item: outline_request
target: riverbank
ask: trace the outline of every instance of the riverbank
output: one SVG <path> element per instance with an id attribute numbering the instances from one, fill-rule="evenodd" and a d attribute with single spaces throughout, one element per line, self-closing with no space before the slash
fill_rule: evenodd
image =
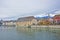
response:
<path id="1" fill-rule="evenodd" d="M 6 25 L 2 25 L 4 26 L 0 26 L 1 27 L 18 27 L 22 28 L 20 27 L 24 28 L 28 28 L 26 27 L 31 28 L 42 28 L 40 27 L 45 28 L 47 27 L 52 28 L 60 28 L 60 25 L 37 25 L 25 26 L 16 26 Z"/>
<path id="2" fill-rule="evenodd" d="M 33 25 L 30 27 L 45 27 L 56 28 L 60 28 L 60 25 Z"/>

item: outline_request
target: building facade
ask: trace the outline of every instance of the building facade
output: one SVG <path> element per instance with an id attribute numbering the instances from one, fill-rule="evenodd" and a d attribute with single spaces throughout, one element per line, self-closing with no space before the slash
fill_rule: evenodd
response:
<path id="1" fill-rule="evenodd" d="M 18 18 L 17 23 L 16 21 L 17 26 L 24 26 L 35 25 L 37 24 L 37 21 L 34 16 L 28 16 L 30 17 L 26 17 Z"/>
<path id="2" fill-rule="evenodd" d="M 60 15 L 55 15 L 53 19 L 55 24 L 60 24 Z"/>

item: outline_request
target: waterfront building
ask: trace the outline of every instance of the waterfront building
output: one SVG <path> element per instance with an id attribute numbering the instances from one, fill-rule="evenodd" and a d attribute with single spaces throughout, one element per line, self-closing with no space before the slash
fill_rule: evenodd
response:
<path id="1" fill-rule="evenodd" d="M 51 23 L 49 24 L 53 24 L 53 18 L 49 18 L 48 21 Z"/>
<path id="2" fill-rule="evenodd" d="M 60 24 L 60 13 L 59 15 L 55 15 L 53 19 L 55 24 Z"/>
<path id="3" fill-rule="evenodd" d="M 27 26 L 36 25 L 37 23 L 37 21 L 35 17 L 33 16 L 27 16 L 29 17 L 24 17 L 18 18 L 17 23 L 16 21 L 17 26 Z"/>
<path id="4" fill-rule="evenodd" d="M 38 25 L 47 25 L 51 23 L 46 19 L 44 20 L 40 20 L 38 23 Z"/>
<path id="5" fill-rule="evenodd" d="M 38 25 L 45 25 L 52 24 L 49 22 L 52 22 L 50 18 L 48 18 L 48 15 L 47 17 L 43 17 L 39 19 L 37 19 L 38 21 Z"/>

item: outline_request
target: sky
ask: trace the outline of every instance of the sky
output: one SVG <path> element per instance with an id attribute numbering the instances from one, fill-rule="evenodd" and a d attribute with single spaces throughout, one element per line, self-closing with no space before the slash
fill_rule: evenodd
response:
<path id="1" fill-rule="evenodd" d="M 56 14 L 60 13 L 60 0 L 0 0 L 0 19 L 3 19 L 14 18 L 28 16 L 41 16 L 39 17 L 45 16 L 49 13 L 52 17 L 53 16 Z"/>

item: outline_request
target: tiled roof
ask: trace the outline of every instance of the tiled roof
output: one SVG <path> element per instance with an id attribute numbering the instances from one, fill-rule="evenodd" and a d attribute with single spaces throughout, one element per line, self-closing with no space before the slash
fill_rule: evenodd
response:
<path id="1" fill-rule="evenodd" d="M 17 22 L 18 21 L 31 21 L 31 20 L 36 18 L 33 16 L 30 16 L 26 17 L 18 18 Z"/>

